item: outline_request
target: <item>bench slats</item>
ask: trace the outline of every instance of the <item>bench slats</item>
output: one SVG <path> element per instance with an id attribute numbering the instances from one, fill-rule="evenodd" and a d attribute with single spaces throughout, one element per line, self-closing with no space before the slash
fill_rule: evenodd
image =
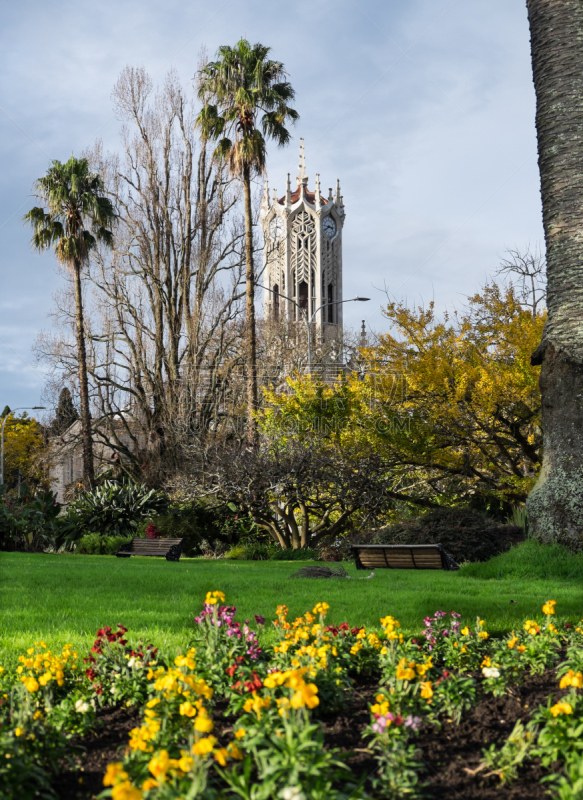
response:
<path id="1" fill-rule="evenodd" d="M 179 561 L 182 550 L 183 538 L 152 539 L 136 537 L 129 542 L 121 546 L 116 555 L 119 557 L 129 557 L 133 555 L 157 557 L 163 556 L 169 561 Z"/>
<path id="2" fill-rule="evenodd" d="M 352 545 L 351 549 L 354 553 L 357 569 L 372 568 L 407 569 L 435 569 L 454 570 L 459 568 L 453 559 L 445 552 L 440 544 L 432 544 L 430 545 Z"/>

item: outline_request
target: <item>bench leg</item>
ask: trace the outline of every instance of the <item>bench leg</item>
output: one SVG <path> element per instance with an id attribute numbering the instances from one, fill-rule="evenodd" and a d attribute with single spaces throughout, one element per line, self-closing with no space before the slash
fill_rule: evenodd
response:
<path id="1" fill-rule="evenodd" d="M 182 548 L 181 545 L 172 545 L 169 549 L 165 557 L 167 561 L 179 562 Z"/>

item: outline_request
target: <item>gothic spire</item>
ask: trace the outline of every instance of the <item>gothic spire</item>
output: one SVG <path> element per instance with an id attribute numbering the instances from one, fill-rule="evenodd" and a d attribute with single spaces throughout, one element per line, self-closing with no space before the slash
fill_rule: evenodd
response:
<path id="1" fill-rule="evenodd" d="M 299 170 L 297 178 L 298 185 L 302 184 L 307 186 L 308 180 L 305 169 L 305 162 L 304 141 L 303 136 L 300 140 L 299 167 Z"/>

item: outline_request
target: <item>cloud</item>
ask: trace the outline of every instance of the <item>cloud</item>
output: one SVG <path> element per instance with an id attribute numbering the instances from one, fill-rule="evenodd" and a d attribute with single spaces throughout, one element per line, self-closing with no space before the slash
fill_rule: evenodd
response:
<path id="1" fill-rule="evenodd" d="M 125 63 L 143 66 L 161 79 L 171 62 L 185 83 L 193 77 L 202 45 L 212 55 L 221 43 L 234 43 L 241 35 L 270 45 L 289 70 L 301 116 L 291 149 L 269 151 L 269 184 L 282 190 L 287 172 L 296 173 L 298 136 L 305 136 L 309 176 L 319 172 L 325 189 L 340 177 L 347 211 L 344 233 L 344 295 L 364 294 L 374 298 L 369 304 L 346 304 L 344 321 L 357 327 L 364 315 L 373 327 L 383 327 L 380 306 L 385 296 L 374 288 L 386 285 L 400 297 L 433 299 L 440 309 L 475 290 L 495 268 L 505 247 L 543 243 L 526 8 L 503 0 L 393 0 L 299 0 L 293 4 L 258 0 L 230 0 L 224 5 L 201 2 L 105 2 L 91 5 L 59 0 L 49 6 L 33 0 L 4 8 L 0 67 L 5 77 L 0 98 L 0 263 L 2 323 L 16 331 L 9 337 L 29 361 L 36 330 L 46 326 L 52 293 L 63 281 L 50 256 L 33 256 L 21 217 L 32 204 L 32 186 L 53 158 L 64 159 L 99 135 L 109 149 L 118 145 L 119 122 L 113 117 L 110 98 L 112 86 Z M 4 402 L 30 404 L 31 383 L 12 367 L 0 375 Z"/>

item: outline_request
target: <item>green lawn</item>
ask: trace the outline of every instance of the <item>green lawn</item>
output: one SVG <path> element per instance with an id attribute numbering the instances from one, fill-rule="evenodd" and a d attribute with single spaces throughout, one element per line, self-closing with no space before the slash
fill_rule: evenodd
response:
<path id="1" fill-rule="evenodd" d="M 0 553 L 0 664 L 11 662 L 36 640 L 43 639 L 53 648 L 69 642 L 84 651 L 90 646 L 97 628 L 121 622 L 129 628 L 131 639 L 140 636 L 172 653 L 186 646 L 193 616 L 200 610 L 206 591 L 220 588 L 226 594 L 228 603 L 238 606 L 238 619 L 251 618 L 257 613 L 273 620 L 276 606 L 285 602 L 292 616 L 299 615 L 322 599 L 330 604 L 329 621 L 377 626 L 380 617 L 390 613 L 400 620 L 405 633 L 420 632 L 423 618 L 438 609 L 459 611 L 468 622 L 480 615 L 486 619 L 488 631 L 495 634 L 512 628 L 527 618 L 540 615 L 542 602 L 550 598 L 558 600 L 557 614 L 575 621 L 583 617 L 583 555 L 573 558 L 560 548 L 543 548 L 529 542 L 487 563 L 466 565 L 457 573 L 378 570 L 372 580 L 289 580 L 289 576 L 304 565 L 297 562 L 248 562 L 182 559 L 178 564 L 150 558 L 117 559 L 109 556 L 91 556 Z M 361 577 L 350 563 L 346 565 L 349 575 Z"/>

